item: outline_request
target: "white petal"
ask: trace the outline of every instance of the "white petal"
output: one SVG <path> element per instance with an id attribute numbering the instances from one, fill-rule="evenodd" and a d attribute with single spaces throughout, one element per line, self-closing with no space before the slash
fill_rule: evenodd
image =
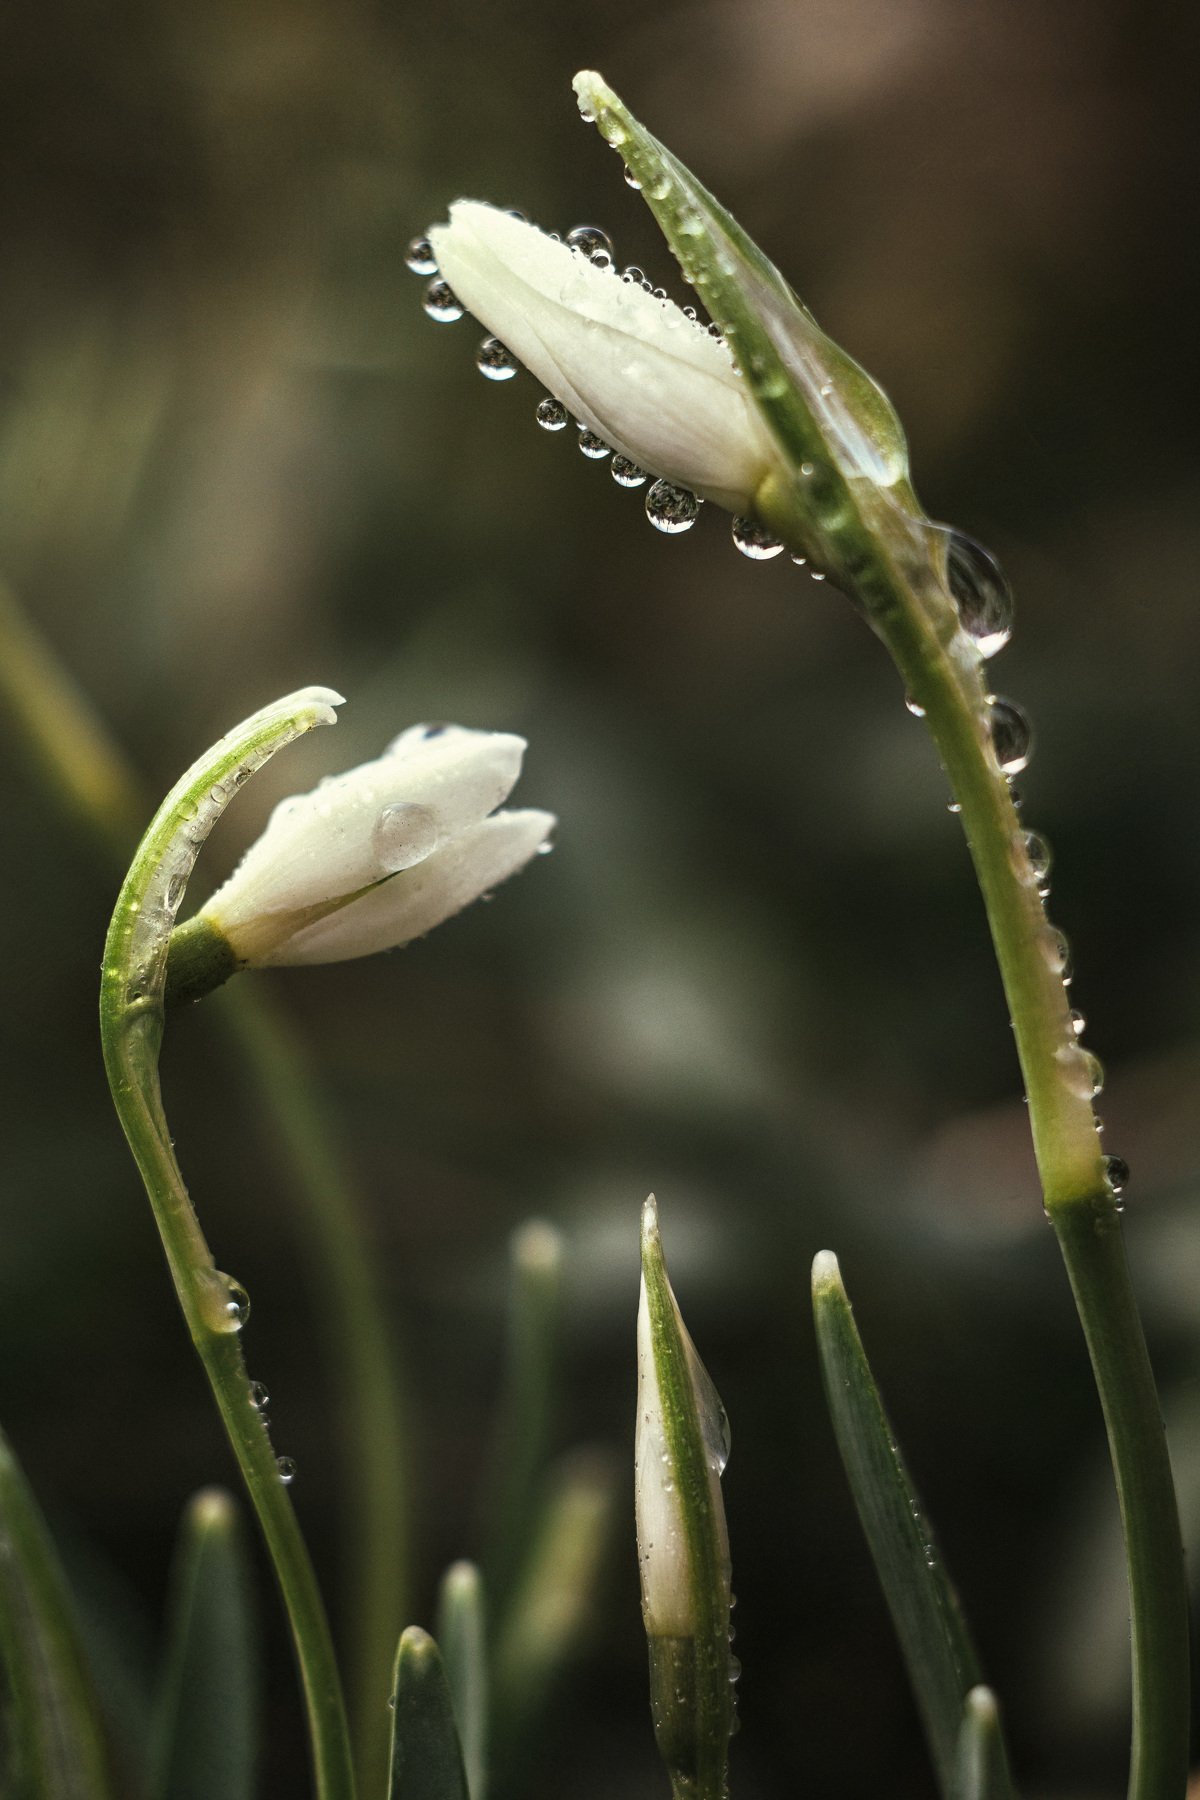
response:
<path id="1" fill-rule="evenodd" d="M 204 912 L 228 935 L 236 939 L 239 928 L 268 914 L 297 911 L 370 886 L 396 871 L 418 864 L 466 827 L 478 821 L 506 798 L 519 774 L 526 741 L 514 735 L 447 727 L 417 727 L 400 736 L 382 757 L 322 782 L 314 791 L 283 800 L 228 882 L 209 900 Z"/>
<path id="2" fill-rule="evenodd" d="M 335 911 L 295 932 L 257 961 L 274 965 L 336 962 L 394 947 L 419 937 L 515 873 L 542 847 L 555 823 L 554 815 L 536 810 L 501 812 L 470 826 L 421 863 L 382 882 Z"/>
<path id="3" fill-rule="evenodd" d="M 610 446 L 650 472 L 680 484 L 736 512 L 747 512 L 764 477 L 779 464 L 778 452 L 734 368 L 728 348 L 669 301 L 664 302 L 529 225 L 483 203 L 462 200 L 450 207 L 450 223 L 429 232 L 439 270 L 460 300 L 546 387 Z"/>
<path id="4" fill-rule="evenodd" d="M 637 1418 L 635 1434 L 635 1512 L 644 1620 L 648 1633 L 684 1637 L 694 1632 L 695 1624 L 687 1543 L 681 1504 L 663 1421 L 663 1410 L 655 1361 L 644 1275 L 641 1283 L 637 1324 Z"/>

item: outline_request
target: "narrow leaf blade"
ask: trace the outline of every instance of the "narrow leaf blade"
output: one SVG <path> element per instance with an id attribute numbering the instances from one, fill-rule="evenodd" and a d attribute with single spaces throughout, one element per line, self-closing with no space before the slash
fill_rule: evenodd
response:
<path id="1" fill-rule="evenodd" d="M 966 1697 L 981 1681 L 977 1658 L 955 1590 L 901 1454 L 870 1369 L 834 1255 L 823 1251 L 813 1263 L 813 1303 L 819 1353 L 827 1400 L 846 1473 L 907 1666 L 942 1793 L 954 1795 L 960 1726 Z"/>
<path id="2" fill-rule="evenodd" d="M 14 1743 L 21 1790 L 31 1800 L 112 1800 L 104 1733 L 69 1594 L 54 1545 L 23 1474 L 5 1438 L 0 1433 L 0 1647 L 9 1686 Z"/>
<path id="3" fill-rule="evenodd" d="M 392 1737 L 388 1800 L 470 1800 L 450 1690 L 440 1652 L 433 1638 L 416 1626 L 407 1628 L 400 1639 L 395 1665 Z"/>
<path id="4" fill-rule="evenodd" d="M 458 1561 L 446 1571 L 440 1587 L 437 1611 L 437 1638 L 442 1649 L 445 1671 L 453 1702 L 471 1800 L 483 1800 L 486 1784 L 486 1755 L 488 1703 L 484 1593 L 479 1570 L 472 1562 Z"/>
<path id="5" fill-rule="evenodd" d="M 204 1800 L 219 1793 L 223 1800 L 253 1800 L 258 1724 L 258 1679 L 250 1578 L 237 1509 L 230 1495 L 214 1488 L 195 1495 L 184 1514 L 176 1557 L 163 1679 L 156 1703 L 152 1791 L 157 1800 Z"/>
<path id="6" fill-rule="evenodd" d="M 953 1800 L 1007 1800 L 1012 1790 L 1006 1750 L 1000 1724 L 998 1704 L 992 1690 L 982 1685 L 970 1690 L 964 1704 L 957 1746 Z"/>

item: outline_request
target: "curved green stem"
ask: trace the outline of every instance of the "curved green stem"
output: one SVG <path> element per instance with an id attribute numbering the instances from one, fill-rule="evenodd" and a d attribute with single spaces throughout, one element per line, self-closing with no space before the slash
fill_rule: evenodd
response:
<path id="1" fill-rule="evenodd" d="M 175 1160 L 159 1090 L 158 1061 L 163 1029 L 162 992 L 170 930 L 199 846 L 242 780 L 284 745 L 315 725 L 333 720 L 329 694 L 316 690 L 266 709 L 232 733 L 188 771 L 161 806 L 136 853 L 116 905 L 105 948 L 100 1007 L 103 1050 L 114 1102 L 150 1199 L 184 1318 L 208 1378 L 266 1542 L 288 1613 L 307 1709 L 318 1800 L 353 1800 L 355 1790 L 340 1684 L 324 1608 L 303 1539 L 259 1410 L 252 1399 L 239 1340 L 241 1316 L 235 1288 L 216 1268 Z"/>
<path id="2" fill-rule="evenodd" d="M 325 1302 L 319 1316 L 333 1324 L 325 1351 L 335 1372 L 348 1498 L 344 1558 L 348 1583 L 349 1682 L 360 1787 L 367 1793 L 380 1790 L 385 1776 L 390 1724 L 385 1703 L 397 1635 L 404 1620 L 410 1515 L 405 1449 L 405 1414 L 395 1347 L 372 1268 L 359 1197 L 351 1185 L 309 1065 L 259 986 L 228 989 L 214 1005 L 288 1166 L 303 1228 L 299 1240 Z M 86 832 L 102 858 L 122 873 L 148 810 L 137 776 L 86 698 L 0 580 L 0 692 L 57 806 Z"/>

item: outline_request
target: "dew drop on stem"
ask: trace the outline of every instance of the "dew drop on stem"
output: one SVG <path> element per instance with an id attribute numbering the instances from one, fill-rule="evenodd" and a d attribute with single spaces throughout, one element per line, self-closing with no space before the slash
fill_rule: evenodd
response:
<path id="1" fill-rule="evenodd" d="M 1032 728 L 1026 714 L 1013 700 L 990 695 L 988 722 L 994 751 L 1001 771 L 1006 775 L 1015 775 L 1023 771 L 1028 764 L 1032 750 Z"/>
<path id="2" fill-rule="evenodd" d="M 291 1457 L 281 1456 L 276 1459 L 276 1468 L 280 1482 L 285 1486 L 291 1486 L 297 1474 L 297 1465 Z"/>
<path id="3" fill-rule="evenodd" d="M 249 1385 L 249 1395 L 252 1404 L 259 1413 L 263 1413 L 269 1404 L 270 1398 L 268 1390 L 264 1383 L 257 1381 L 251 1381 Z"/>
<path id="4" fill-rule="evenodd" d="M 235 1279 L 226 1273 L 218 1272 L 218 1279 L 225 1289 L 225 1299 L 224 1310 L 228 1329 L 238 1331 L 245 1325 L 250 1315 L 251 1307 L 250 1298 L 245 1288 Z"/>
<path id="5" fill-rule="evenodd" d="M 1129 1164 L 1119 1155 L 1109 1154 L 1104 1157 L 1105 1174 L 1114 1195 L 1119 1196 L 1124 1193 L 1130 1178 Z"/>
<path id="6" fill-rule="evenodd" d="M 957 606 L 961 624 L 984 658 L 992 657 L 1005 647 L 1011 637 L 1013 624 L 1013 601 L 1010 587 L 995 557 L 981 545 L 964 533 L 949 528 L 945 533 L 947 583 Z"/>

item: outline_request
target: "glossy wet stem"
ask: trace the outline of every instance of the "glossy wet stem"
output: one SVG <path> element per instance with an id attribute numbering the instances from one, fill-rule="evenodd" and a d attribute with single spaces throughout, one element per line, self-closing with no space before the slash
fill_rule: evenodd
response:
<path id="1" fill-rule="evenodd" d="M 324 1609 L 303 1539 L 260 1413 L 252 1401 L 228 1284 L 217 1270 L 176 1163 L 161 1100 L 158 1065 L 163 1029 L 162 988 L 172 922 L 200 845 L 242 780 L 283 746 L 317 724 L 332 721 L 331 696 L 314 690 L 267 709 L 233 732 L 187 772 L 160 808 L 140 845 L 119 895 L 105 947 L 100 1012 L 105 1064 L 119 1118 L 146 1186 L 184 1318 L 202 1363 L 263 1533 L 288 1614 L 305 1697 L 318 1800 L 354 1800 L 355 1789 L 340 1684 Z"/>
<path id="2" fill-rule="evenodd" d="M 681 266 L 733 347 L 750 391 L 785 459 L 756 495 L 757 514 L 776 534 L 856 597 L 899 668 L 906 692 L 923 712 L 957 799 L 985 906 L 1013 1023 L 1046 1207 L 1064 1257 L 1102 1402 L 1124 1529 L 1130 1593 L 1134 1684 L 1130 1800 L 1173 1800 L 1186 1786 L 1189 1716 L 1187 1604 L 1178 1516 L 1160 1409 L 1123 1245 L 1119 1210 L 1100 1151 L 1086 1062 L 1075 1040 L 1061 963 L 1004 773 L 997 760 L 979 656 L 963 630 L 934 547 L 943 537 L 924 519 L 908 478 L 903 432 L 883 394 L 818 328 L 772 265 L 689 171 L 637 122 L 598 75 L 587 71 L 575 80 L 581 108 L 628 164 Z"/>

